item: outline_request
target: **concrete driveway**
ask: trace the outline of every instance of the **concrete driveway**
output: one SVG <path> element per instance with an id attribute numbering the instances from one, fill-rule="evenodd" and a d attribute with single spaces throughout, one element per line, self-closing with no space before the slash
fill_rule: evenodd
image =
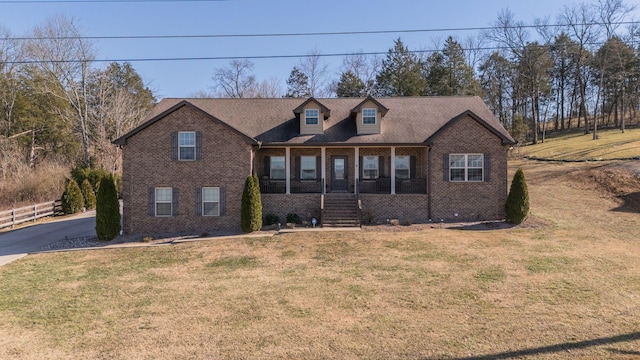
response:
<path id="1" fill-rule="evenodd" d="M 15 230 L 0 233 L 0 266 L 25 256 L 30 253 L 39 252 L 44 247 L 64 239 L 69 238 L 85 237 L 96 236 L 95 227 L 95 211 L 89 211 L 78 215 L 64 218 Z"/>

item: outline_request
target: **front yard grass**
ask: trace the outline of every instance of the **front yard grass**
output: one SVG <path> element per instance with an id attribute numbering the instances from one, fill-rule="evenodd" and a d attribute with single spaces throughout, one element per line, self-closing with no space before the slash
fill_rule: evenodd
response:
<path id="1" fill-rule="evenodd" d="M 528 182 L 533 216 L 520 227 L 470 230 L 415 225 L 411 227 L 385 227 L 358 232 L 285 234 L 263 239 L 230 239 L 157 247 L 31 255 L 0 269 L 0 358 L 37 359 L 97 358 L 112 359 L 216 359 L 280 358 L 339 359 L 470 359 L 477 357 L 566 359 L 633 358 L 640 355 L 640 212 L 620 209 L 620 199 L 580 179 L 603 164 L 546 164 L 516 161 L 511 168 L 522 167 Z"/>

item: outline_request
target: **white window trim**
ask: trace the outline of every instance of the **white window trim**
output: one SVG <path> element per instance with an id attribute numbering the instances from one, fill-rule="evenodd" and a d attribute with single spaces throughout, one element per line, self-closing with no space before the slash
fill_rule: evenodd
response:
<path id="1" fill-rule="evenodd" d="M 314 181 L 316 180 L 318 176 L 316 166 L 316 156 L 301 156 L 300 159 L 300 167 L 299 172 L 300 180 L 303 181 Z M 304 163 L 303 159 L 305 158 L 313 158 L 313 163 L 312 161 L 313 167 L 311 168 L 304 168 L 302 164 Z M 313 178 L 304 178 L 303 175 L 303 171 L 304 169 L 311 170 L 313 170 L 314 174 Z"/>
<path id="2" fill-rule="evenodd" d="M 305 109 L 305 125 L 312 126 L 316 126 L 320 124 L 320 113 L 318 109 Z M 310 118 L 315 118 L 316 122 L 311 124 L 308 120 Z M 310 112 L 313 111 L 316 113 L 315 116 L 308 116 L 308 112 Z"/>
<path id="3" fill-rule="evenodd" d="M 380 176 L 380 158 L 377 156 L 363 156 L 362 169 L 362 180 L 377 180 Z M 375 158 L 376 160 L 376 166 L 375 170 L 376 172 L 376 176 L 372 178 L 370 177 L 365 177 L 365 171 L 369 170 L 373 170 L 374 169 L 369 169 L 365 167 L 365 162 L 368 158 Z"/>
<path id="4" fill-rule="evenodd" d="M 363 108 L 362 111 L 362 124 L 365 125 L 376 125 L 377 123 L 377 109 L 373 108 Z M 373 119 L 374 117 L 374 122 L 372 123 L 366 123 L 364 118 L 369 118 L 373 116 L 367 116 L 365 117 L 365 111 L 367 111 L 370 110 L 374 112 Z"/>
<path id="5" fill-rule="evenodd" d="M 286 156 L 271 156 L 270 158 L 269 167 L 270 165 L 270 170 L 269 172 L 270 176 L 269 176 L 271 180 L 280 180 L 284 181 L 286 178 Z M 280 171 L 285 171 L 285 175 L 281 178 L 274 178 L 273 175 L 273 169 L 274 171 L 273 164 L 273 159 L 276 158 L 282 158 L 283 160 L 283 164 L 285 167 L 285 169 L 276 169 Z"/>
<path id="6" fill-rule="evenodd" d="M 202 213 L 201 211 L 202 216 L 207 217 L 216 217 L 220 216 L 220 208 L 221 204 L 220 197 L 220 187 L 203 187 L 201 191 L 202 195 Z M 205 190 L 207 189 L 213 189 L 217 190 L 218 194 L 218 201 L 206 201 L 205 198 Z M 207 215 L 205 211 L 205 204 L 208 203 L 217 203 L 218 205 L 218 210 L 217 214 L 211 215 Z"/>
<path id="7" fill-rule="evenodd" d="M 158 217 L 171 217 L 173 214 L 173 188 L 169 187 L 157 187 L 156 189 L 155 187 L 154 198 L 154 208 L 155 216 Z M 159 215 L 157 209 L 158 211 L 158 204 L 161 204 L 160 203 L 164 204 L 168 203 L 170 206 L 170 210 L 168 215 Z M 171 196 L 169 200 L 167 201 L 159 201 L 158 198 L 158 191 L 160 190 L 168 190 Z"/>
<path id="8" fill-rule="evenodd" d="M 467 182 L 478 182 L 476 183 L 484 182 L 485 173 L 484 164 L 484 154 L 480 153 L 470 153 L 466 154 L 449 154 L 449 182 L 456 182 L 460 183 Z M 482 169 L 482 179 L 478 180 L 469 180 L 468 171 L 470 169 Z M 451 156 L 464 156 L 464 167 L 451 167 Z M 452 180 L 451 178 L 452 172 L 451 174 L 452 169 L 464 169 L 464 180 Z M 481 156 L 481 167 L 469 167 L 469 163 L 468 156 Z"/>
<path id="9" fill-rule="evenodd" d="M 196 159 L 196 132 L 194 131 L 181 131 L 183 132 L 178 132 L 178 160 L 181 161 L 195 161 Z M 194 141 L 193 145 L 181 145 L 180 142 L 180 135 L 182 134 L 193 134 L 193 137 Z M 182 156 L 182 149 L 185 148 L 193 148 L 193 158 L 191 159 L 183 159 Z"/>

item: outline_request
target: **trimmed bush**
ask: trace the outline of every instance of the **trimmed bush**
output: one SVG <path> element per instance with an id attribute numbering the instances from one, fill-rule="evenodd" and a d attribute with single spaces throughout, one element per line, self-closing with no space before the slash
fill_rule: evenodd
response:
<path id="1" fill-rule="evenodd" d="M 507 221 L 514 224 L 521 224 L 526 218 L 529 211 L 529 198 L 528 191 L 523 171 L 519 168 L 516 172 L 512 181 L 505 208 L 506 216 Z"/>
<path id="2" fill-rule="evenodd" d="M 109 241 L 115 238 L 119 233 L 121 229 L 120 220 L 120 206 L 116 189 L 114 179 L 110 174 L 101 179 L 97 197 L 96 212 L 96 233 L 99 240 Z"/>
<path id="3" fill-rule="evenodd" d="M 279 216 L 271 213 L 265 216 L 264 223 L 266 225 L 271 225 L 280 223 L 280 219 Z"/>
<path id="4" fill-rule="evenodd" d="M 252 176 L 248 176 L 245 182 L 245 185 L 242 197 L 241 212 L 241 229 L 245 232 L 251 232 L 259 230 L 262 226 L 262 209 L 259 185 L 259 181 L 257 177 Z"/>
<path id="5" fill-rule="evenodd" d="M 74 214 L 82 210 L 84 206 L 84 200 L 82 192 L 76 181 L 72 179 L 68 179 L 65 188 L 65 190 L 62 196 L 62 209 L 65 214 Z"/>
<path id="6" fill-rule="evenodd" d="M 295 213 L 288 213 L 286 217 L 287 223 L 292 223 L 297 224 L 301 223 L 301 221 L 299 215 Z"/>
<path id="7" fill-rule="evenodd" d="M 257 176 L 253 176 L 252 206 L 252 228 L 255 232 L 262 228 L 262 208 L 260 186 L 259 179 Z"/>
<path id="8" fill-rule="evenodd" d="M 96 196 L 92 187 L 88 179 L 84 179 L 81 189 L 84 200 L 84 202 L 86 209 L 91 209 L 95 208 L 96 204 Z"/>

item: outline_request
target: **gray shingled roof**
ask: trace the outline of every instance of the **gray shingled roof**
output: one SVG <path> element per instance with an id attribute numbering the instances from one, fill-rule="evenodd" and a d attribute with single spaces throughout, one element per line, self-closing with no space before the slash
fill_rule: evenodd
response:
<path id="1" fill-rule="evenodd" d="M 251 138 L 264 144 L 311 145 L 343 143 L 341 144 L 409 144 L 424 143 L 441 128 L 462 114 L 469 112 L 480 122 L 502 139 L 505 144 L 514 143 L 512 138 L 479 97 L 397 97 L 393 98 L 375 98 L 378 102 L 390 110 L 381 120 L 382 134 L 364 135 L 357 135 L 355 120 L 351 116 L 351 110 L 362 102 L 365 98 L 338 98 L 316 99 L 322 104 L 331 110 L 331 115 L 325 122 L 325 133 L 321 135 L 299 135 L 299 121 L 292 112 L 308 99 L 290 98 L 262 99 L 225 99 L 221 98 L 201 99 L 190 99 L 170 98 L 162 100 L 149 115 L 143 124 L 114 142 L 118 144 L 126 144 L 126 139 L 162 117 L 163 113 L 184 102 L 189 103 Z"/>

